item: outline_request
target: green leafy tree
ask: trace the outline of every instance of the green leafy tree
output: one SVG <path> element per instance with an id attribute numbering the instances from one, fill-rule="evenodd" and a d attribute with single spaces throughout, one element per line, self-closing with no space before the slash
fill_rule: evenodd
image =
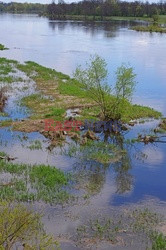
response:
<path id="1" fill-rule="evenodd" d="M 79 66 L 76 70 L 74 74 L 75 79 L 79 81 L 87 92 L 88 96 L 99 105 L 100 108 L 104 118 L 105 118 L 106 120 L 109 107 L 110 107 L 111 101 L 110 94 L 111 96 L 111 89 L 107 82 L 107 77 L 108 73 L 106 67 L 107 65 L 104 59 L 100 58 L 98 55 L 94 55 L 96 56 L 91 57 L 90 63 L 88 64 L 86 69 L 83 69 Z"/>
<path id="2" fill-rule="evenodd" d="M 124 99 L 131 100 L 136 84 L 136 79 L 135 81 L 136 75 L 134 72 L 132 67 L 128 67 L 127 65 L 123 64 L 117 69 L 116 74 L 117 79 L 115 88 L 116 90 L 116 94 L 118 99 Z"/>
<path id="3" fill-rule="evenodd" d="M 30 249 L 37 250 L 37 249 L 44 250 L 52 250 L 59 249 L 58 244 L 52 237 L 48 235 L 44 232 L 42 224 L 40 220 L 40 215 L 31 211 L 22 205 L 10 204 L 7 202 L 1 202 L 0 205 L 0 250 L 6 250 L 17 249 L 20 247 L 26 250 L 32 250 Z"/>

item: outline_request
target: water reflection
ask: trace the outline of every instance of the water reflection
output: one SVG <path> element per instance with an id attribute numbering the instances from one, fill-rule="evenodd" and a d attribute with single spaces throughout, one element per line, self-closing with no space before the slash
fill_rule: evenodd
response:
<path id="1" fill-rule="evenodd" d="M 92 36 L 98 35 L 101 32 L 105 37 L 109 38 L 116 37 L 119 28 L 128 28 L 133 23 L 125 22 L 102 22 L 78 22 L 60 21 L 49 21 L 49 27 L 54 31 L 59 31 L 63 33 L 64 30 L 67 29 L 71 30 L 71 29 L 76 32 L 81 30 L 79 29 L 82 29 L 83 30 L 85 34 L 89 34 Z"/>

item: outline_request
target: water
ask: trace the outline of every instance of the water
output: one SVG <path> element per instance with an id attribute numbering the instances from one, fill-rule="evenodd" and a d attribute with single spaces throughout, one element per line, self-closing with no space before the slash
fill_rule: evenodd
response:
<path id="1" fill-rule="evenodd" d="M 115 80 L 114 73 L 117 67 L 124 63 L 128 63 L 133 66 L 137 75 L 137 82 L 138 82 L 134 99 L 135 102 L 153 107 L 161 111 L 166 115 L 166 102 L 165 98 L 166 88 L 166 74 L 165 70 L 166 66 L 166 35 L 154 33 L 141 33 L 127 29 L 136 23 L 123 22 L 101 23 L 102 22 L 90 23 L 65 21 L 50 21 L 46 18 L 40 17 L 33 15 L 18 15 L 4 14 L 0 16 L 1 27 L 0 26 L 1 42 L 11 49 L 7 51 L 0 52 L 1 56 L 12 58 L 22 62 L 28 60 L 35 61 L 45 66 L 50 67 L 62 72 L 72 75 L 72 73 L 79 64 L 84 65 L 90 55 L 96 53 L 103 57 L 108 64 L 109 78 L 110 85 L 114 85 Z"/>
<path id="2" fill-rule="evenodd" d="M 45 18 L 32 15 L 17 15 L 5 14 L 0 16 L 0 31 L 2 35 L 0 43 L 11 49 L 9 50 L 0 52 L 0 56 L 18 60 L 22 62 L 29 60 L 71 75 L 77 65 L 80 64 L 85 65 L 85 61 L 88 60 L 90 55 L 96 53 L 105 58 L 106 62 L 108 63 L 109 81 L 112 86 L 115 81 L 114 73 L 117 67 L 123 62 L 129 63 L 134 67 L 137 77 L 138 82 L 135 95 L 133 101 L 140 104 L 144 104 L 155 108 L 166 114 L 166 102 L 165 98 L 166 88 L 166 58 L 165 54 L 166 48 L 166 34 L 161 34 L 138 33 L 127 29 L 135 23 L 123 22 L 102 23 L 100 22 L 94 23 L 49 21 Z M 73 169 L 76 173 L 82 171 L 85 173 L 84 178 L 85 183 L 97 184 L 93 194 L 89 201 L 81 201 L 77 204 L 61 209 L 41 203 L 34 204 L 35 209 L 44 211 L 45 215 L 43 219 L 47 231 L 56 235 L 74 234 L 76 227 L 88 219 L 97 215 L 98 213 L 108 215 L 115 211 L 132 206 L 147 207 L 155 208 L 159 212 L 165 213 L 166 203 L 165 183 L 166 171 L 165 165 L 166 159 L 166 144 L 162 143 L 149 144 L 137 143 L 133 145 L 126 145 L 125 140 L 137 137 L 138 133 L 149 134 L 158 125 L 159 121 L 153 120 L 142 124 L 138 124 L 132 127 L 130 131 L 123 135 L 120 146 L 128 152 L 120 162 L 110 164 L 110 166 L 81 163 L 78 158 L 77 160 L 61 154 L 61 150 L 57 148 L 51 152 L 48 150 L 49 142 L 39 133 L 31 133 L 27 134 L 19 132 L 11 132 L 9 128 L 0 130 L 0 150 L 5 152 L 12 156 L 18 158 L 14 161 L 33 164 L 47 164 L 58 167 L 66 171 Z M 20 83 L 17 87 L 10 90 L 8 102 L 5 111 L 9 114 L 8 118 L 17 119 L 22 119 L 28 117 L 28 110 L 24 108 L 20 109 L 19 100 L 30 93 L 34 92 L 34 86 L 30 84 L 26 91 L 21 90 L 25 87 Z M 64 237 L 61 241 L 63 242 L 62 249 L 80 249 Z M 30 150 L 29 145 L 36 140 L 40 141 L 42 145 L 42 149 L 34 150 Z M 111 249 L 108 245 L 105 249 Z"/>

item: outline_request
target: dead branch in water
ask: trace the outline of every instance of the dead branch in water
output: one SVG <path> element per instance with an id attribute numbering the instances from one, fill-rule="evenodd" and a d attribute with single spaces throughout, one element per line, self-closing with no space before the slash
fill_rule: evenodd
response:
<path id="1" fill-rule="evenodd" d="M 162 143 L 166 143 L 166 141 L 164 141 L 160 140 L 160 138 L 165 137 L 166 137 L 166 136 L 150 136 L 144 135 L 146 136 L 139 135 L 138 137 L 138 141 L 143 142 L 145 144 L 157 142 Z"/>
<path id="2" fill-rule="evenodd" d="M 0 156 L 0 160 L 3 160 L 12 161 L 16 159 L 17 159 L 17 157 L 13 157 L 5 156 Z"/>

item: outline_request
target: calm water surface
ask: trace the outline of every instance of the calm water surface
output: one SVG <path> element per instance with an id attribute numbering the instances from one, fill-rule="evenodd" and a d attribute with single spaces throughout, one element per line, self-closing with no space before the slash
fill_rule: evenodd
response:
<path id="1" fill-rule="evenodd" d="M 1 37 L 0 42 L 11 49 L 9 50 L 0 52 L 0 56 L 15 59 L 22 62 L 29 60 L 34 61 L 43 65 L 71 75 L 78 64 L 84 64 L 88 60 L 90 55 L 96 53 L 105 58 L 106 62 L 108 63 L 109 81 L 112 86 L 115 82 L 114 73 L 117 67 L 121 65 L 123 62 L 128 63 L 135 68 L 138 83 L 133 101 L 140 104 L 145 104 L 162 111 L 165 116 L 166 114 L 166 34 L 161 34 L 138 33 L 127 29 L 134 23 L 122 22 L 103 23 L 99 22 L 95 23 L 49 21 L 45 18 L 32 15 L 15 15 L 5 14 L 0 16 L 0 31 Z M 133 127 L 119 142 L 122 149 L 126 149 L 127 153 L 119 163 L 111 164 L 110 166 L 82 164 L 74 159 L 62 155 L 58 150 L 48 151 L 48 142 L 43 136 L 38 133 L 31 133 L 25 136 L 29 138 L 24 141 L 25 134 L 18 132 L 11 132 L 10 129 L 0 129 L 0 151 L 5 151 L 10 155 L 18 157 L 17 162 L 44 164 L 55 166 L 67 171 L 72 169 L 76 165 L 76 171 L 90 171 L 84 180 L 96 185 L 96 193 L 91 199 L 89 204 L 84 205 L 80 204 L 67 209 L 67 218 L 64 214 L 64 211 L 58 211 L 53 207 L 42 204 L 45 210 L 46 217 L 44 219 L 47 230 L 58 235 L 72 232 L 87 216 L 96 215 L 99 210 L 108 215 L 111 213 L 111 207 L 121 207 L 121 205 L 140 204 L 145 202 L 149 206 L 156 206 L 159 211 L 165 211 L 166 193 L 166 144 L 162 143 L 158 143 L 146 146 L 141 143 L 137 143 L 133 145 L 126 145 L 125 140 L 130 138 L 137 137 L 138 133 L 150 134 L 160 121 L 151 121 L 143 124 L 139 124 Z M 17 99 L 19 100 L 22 96 L 22 92 L 20 86 L 15 91 L 13 95 L 11 92 L 6 108 L 9 118 L 21 119 L 26 117 L 28 111 L 19 109 Z M 30 143 L 35 140 L 40 140 L 42 144 L 42 149 L 31 151 L 28 147 Z M 78 249 L 73 246 L 70 248 L 67 244 L 67 247 L 63 246 L 63 249 Z M 32 89 L 30 87 L 24 95 L 31 93 Z M 76 219 L 71 219 L 70 216 L 77 217 Z M 57 229 L 54 224 L 58 225 Z"/>

